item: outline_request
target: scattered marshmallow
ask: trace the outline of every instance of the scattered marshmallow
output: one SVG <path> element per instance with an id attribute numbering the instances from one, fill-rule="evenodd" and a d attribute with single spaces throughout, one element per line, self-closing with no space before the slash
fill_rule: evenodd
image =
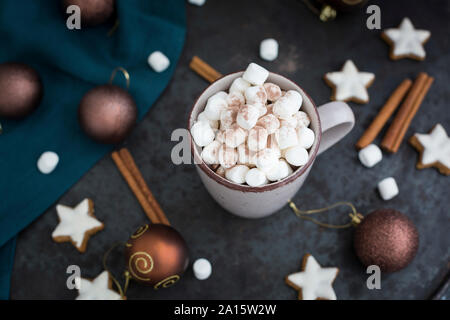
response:
<path id="1" fill-rule="evenodd" d="M 221 143 L 215 140 L 203 148 L 201 155 L 202 159 L 209 165 L 217 164 L 219 163 L 218 156 L 218 151 L 221 145 Z"/>
<path id="2" fill-rule="evenodd" d="M 281 150 L 294 146 L 298 145 L 298 137 L 296 129 L 290 126 L 281 126 L 275 133 L 275 137 L 279 146 Z"/>
<path id="3" fill-rule="evenodd" d="M 257 125 L 264 127 L 267 130 L 268 134 L 271 134 L 275 132 L 280 126 L 280 122 L 277 117 L 272 114 L 267 114 L 259 119 L 257 123 Z"/>
<path id="4" fill-rule="evenodd" d="M 232 148 L 236 148 L 237 147 L 241 144 L 245 142 L 247 135 L 247 134 L 245 130 L 238 126 L 234 126 L 224 131 L 224 141 L 227 146 Z"/>
<path id="5" fill-rule="evenodd" d="M 229 107 L 239 107 L 244 104 L 245 104 L 245 98 L 243 94 L 237 91 L 236 91 L 229 93 L 226 99 L 226 103 L 227 102 Z"/>
<path id="6" fill-rule="evenodd" d="M 393 177 L 389 177 L 384 179 L 378 183 L 378 189 L 381 196 L 383 200 L 389 200 L 393 198 L 400 193 L 396 182 L 394 178 Z"/>
<path id="7" fill-rule="evenodd" d="M 254 168 L 252 169 L 251 169 L 247 172 L 245 177 L 245 181 L 249 186 L 256 187 L 264 185 L 268 183 L 268 180 L 265 173 L 259 169 L 258 168 Z"/>
<path id="8" fill-rule="evenodd" d="M 47 152 L 42 153 L 37 162 L 37 167 L 40 172 L 44 174 L 49 174 L 54 171 L 59 162 L 59 157 L 56 153 L 51 151 L 47 151 Z"/>
<path id="9" fill-rule="evenodd" d="M 373 144 L 370 144 L 364 148 L 359 151 L 358 156 L 361 163 L 365 166 L 369 168 L 373 167 L 376 164 L 382 160 L 382 153 L 380 149 L 377 145 Z"/>
<path id="10" fill-rule="evenodd" d="M 250 63 L 243 75 L 242 78 L 250 83 L 254 85 L 263 85 L 269 75 L 269 72 L 264 68 L 254 63 Z"/>
<path id="11" fill-rule="evenodd" d="M 246 182 L 246 175 L 249 170 L 249 168 L 245 165 L 236 165 L 231 168 L 227 170 L 226 169 L 225 175 L 227 179 L 233 182 L 238 184 L 242 184 Z"/>
<path id="12" fill-rule="evenodd" d="M 256 126 L 249 130 L 248 141 L 247 140 L 248 147 L 250 151 L 258 151 L 263 149 L 266 148 L 267 144 L 268 134 L 267 130 L 265 128 L 258 126 Z"/>
<path id="13" fill-rule="evenodd" d="M 210 276 L 212 272 L 212 268 L 211 264 L 207 259 L 201 258 L 195 261 L 193 265 L 193 269 L 195 277 L 199 280 L 204 280 L 210 277 Z M 189 0 L 192 1 L 194 0 Z"/>
<path id="14" fill-rule="evenodd" d="M 236 149 L 228 147 L 224 144 L 222 144 L 218 151 L 218 156 L 219 164 L 226 169 L 230 168 L 237 164 L 238 156 Z"/>
<path id="15" fill-rule="evenodd" d="M 256 154 L 256 166 L 260 169 L 264 171 L 269 170 L 275 165 L 276 165 L 279 159 L 279 157 L 277 153 L 274 149 L 267 148 L 260 151 Z"/>
<path id="16" fill-rule="evenodd" d="M 198 146 L 203 147 L 209 145 L 214 139 L 215 138 L 215 134 L 208 121 L 197 121 L 191 128 L 191 134 L 195 142 Z"/>
<path id="17" fill-rule="evenodd" d="M 308 153 L 306 149 L 302 147 L 297 145 L 286 150 L 285 154 L 285 158 L 288 163 L 296 167 L 305 165 L 308 161 L 309 157 Z"/>
<path id="18" fill-rule="evenodd" d="M 261 103 L 265 105 L 267 101 L 267 94 L 265 88 L 261 85 L 257 86 L 253 86 L 249 87 L 245 90 L 244 94 L 246 101 L 247 104 Z"/>
<path id="19" fill-rule="evenodd" d="M 307 127 L 309 126 L 311 121 L 310 120 L 309 116 L 304 112 L 303 111 L 299 111 L 295 113 L 294 113 L 293 117 L 297 119 L 297 128 L 302 127 Z"/>
<path id="20" fill-rule="evenodd" d="M 269 170 L 266 171 L 266 176 L 268 180 L 273 182 L 281 180 L 293 173 L 293 171 L 290 165 L 283 159 L 279 159 L 278 163 L 273 167 Z"/>
<path id="21" fill-rule="evenodd" d="M 209 120 L 206 116 L 204 111 L 200 113 L 199 112 L 197 119 L 199 121 L 205 121 L 209 122 L 210 125 L 212 129 L 218 129 L 219 127 L 219 121 L 215 120 Z"/>
<path id="22" fill-rule="evenodd" d="M 151 53 L 148 58 L 148 63 L 153 69 L 155 71 L 159 73 L 164 71 L 169 67 L 170 63 L 169 59 L 161 52 L 160 51 L 156 51 L 152 53 Z"/>
<path id="23" fill-rule="evenodd" d="M 315 140 L 315 135 L 313 130 L 307 127 L 301 127 L 297 130 L 298 140 L 298 145 L 306 149 L 309 149 L 313 144 Z"/>
<path id="24" fill-rule="evenodd" d="M 274 102 L 277 100 L 281 97 L 281 90 L 279 86 L 275 84 L 271 83 L 265 83 L 264 86 L 265 91 L 266 89 L 267 98 L 269 101 Z"/>
<path id="25" fill-rule="evenodd" d="M 229 90 L 229 93 L 238 92 L 242 94 L 244 94 L 245 90 L 252 85 L 247 81 L 242 78 L 236 78 L 232 83 Z"/>
<path id="26" fill-rule="evenodd" d="M 262 41 L 260 45 L 260 57 L 265 60 L 268 61 L 272 61 L 276 59 L 278 55 L 278 46 L 279 48 L 278 42 L 274 39 L 270 38 Z"/>
<path id="27" fill-rule="evenodd" d="M 249 130 L 253 127 L 254 127 L 256 123 L 258 120 L 260 112 L 258 108 L 254 106 L 250 105 L 243 105 L 245 106 L 241 107 L 238 113 L 237 118 L 236 120 L 238 125 L 244 129 Z"/>

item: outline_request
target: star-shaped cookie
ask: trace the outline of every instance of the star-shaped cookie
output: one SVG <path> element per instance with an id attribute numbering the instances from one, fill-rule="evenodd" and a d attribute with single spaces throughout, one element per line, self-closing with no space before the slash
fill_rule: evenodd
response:
<path id="1" fill-rule="evenodd" d="M 119 294 L 112 289 L 112 283 L 108 271 L 104 271 L 95 278 L 95 279 L 91 281 L 80 277 L 80 286 L 78 290 L 79 294 L 75 300 L 120 300 L 123 298 Z"/>
<path id="2" fill-rule="evenodd" d="M 423 45 L 430 37 L 431 33 L 426 30 L 419 30 L 415 29 L 410 19 L 405 17 L 398 28 L 392 28 L 384 30 L 381 35 L 384 40 L 391 46 L 390 57 L 392 60 L 396 60 L 404 58 L 409 58 L 419 60 L 425 60 L 426 54 Z"/>
<path id="3" fill-rule="evenodd" d="M 429 134 L 421 134 L 417 133 L 411 137 L 409 141 L 412 146 L 420 152 L 420 157 L 417 166 L 418 169 L 422 169 L 432 167 L 436 167 L 439 171 L 441 173 L 445 175 L 450 175 L 450 139 L 442 125 L 437 123 Z"/>
<path id="4" fill-rule="evenodd" d="M 344 65 L 341 71 L 326 73 L 324 77 L 325 82 L 333 89 L 333 93 L 331 97 L 332 100 L 345 101 L 351 101 L 362 104 L 369 102 L 369 97 L 367 89 L 374 81 L 375 77 L 374 73 L 364 72 L 359 72 L 356 66 L 351 60 L 347 60 Z"/>
<path id="5" fill-rule="evenodd" d="M 74 208 L 72 208 L 62 205 L 57 205 L 56 208 L 59 220 L 60 221 L 56 228 L 51 235 L 55 242 L 65 242 L 69 241 L 81 252 L 85 252 L 88 240 L 90 236 L 96 233 L 104 228 L 104 225 L 99 221 L 98 221 L 94 215 L 94 205 L 92 200 L 88 199 L 85 199 Z"/>
<path id="6" fill-rule="evenodd" d="M 311 254 L 306 254 L 303 258 L 302 267 L 302 271 L 287 276 L 285 280 L 288 285 L 299 291 L 298 300 L 336 300 L 337 298 L 332 286 L 332 284 L 340 270 L 337 268 L 322 268 Z"/>

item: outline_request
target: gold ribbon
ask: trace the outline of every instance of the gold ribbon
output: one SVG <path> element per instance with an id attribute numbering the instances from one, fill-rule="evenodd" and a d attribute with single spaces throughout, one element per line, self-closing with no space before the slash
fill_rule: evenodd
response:
<path id="1" fill-rule="evenodd" d="M 343 201 L 337 202 L 329 206 L 317 209 L 307 210 L 302 210 L 298 209 L 294 203 L 290 199 L 288 202 L 290 207 L 298 217 L 303 219 L 308 220 L 318 225 L 326 228 L 337 229 L 342 229 L 347 228 L 353 226 L 357 226 L 362 220 L 364 218 L 362 214 L 358 213 L 355 207 L 352 203 Z M 351 221 L 348 223 L 340 225 L 327 224 L 316 219 L 308 216 L 312 214 L 321 213 L 342 205 L 350 207 L 352 211 L 349 215 Z"/>
<path id="2" fill-rule="evenodd" d="M 108 269 L 107 264 L 107 259 L 109 255 L 112 251 L 113 250 L 120 245 L 123 245 L 123 243 L 119 242 L 117 243 L 116 243 L 110 248 L 106 251 L 103 257 L 103 265 L 104 269 L 108 272 L 113 282 L 116 286 L 123 300 L 125 297 L 129 284 L 129 282 L 131 278 L 131 276 L 128 270 L 124 271 L 125 281 L 124 287 L 123 290 L 118 280 L 113 276 L 112 272 Z"/>
<path id="3" fill-rule="evenodd" d="M 113 70 L 110 78 L 109 81 L 110 85 L 112 83 L 116 75 L 117 71 L 121 71 L 125 78 L 126 79 L 127 89 L 129 89 L 130 83 L 130 76 L 128 72 L 125 68 L 121 67 L 118 67 Z"/>

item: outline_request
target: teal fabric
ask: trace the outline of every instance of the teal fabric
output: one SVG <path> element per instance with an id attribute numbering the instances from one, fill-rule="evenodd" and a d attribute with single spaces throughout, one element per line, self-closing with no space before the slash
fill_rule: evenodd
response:
<path id="1" fill-rule="evenodd" d="M 44 83 L 45 93 L 40 107 L 28 117 L 20 121 L 0 119 L 3 129 L 0 139 L 0 247 L 0 273 L 0 297 L 4 298 L 8 296 L 9 279 L 15 240 L 5 244 L 47 209 L 102 157 L 114 147 L 98 144 L 84 135 L 77 122 L 77 106 L 84 93 L 96 85 L 107 83 L 114 67 L 123 66 L 129 73 L 132 81 L 129 91 L 134 97 L 139 110 L 139 118 L 142 118 L 167 85 L 181 53 L 185 37 L 185 0 L 116 0 L 119 26 L 111 36 L 106 35 L 115 21 L 99 27 L 68 30 L 57 0 L 0 0 L 0 39 L 2 46 L 0 53 L 0 62 L 15 60 L 28 63 L 38 70 Z M 60 155 L 60 163 L 51 175 L 43 175 L 37 171 L 36 162 L 41 153 L 50 149 Z M 164 52 L 171 61 L 170 69 L 156 74 L 147 64 L 147 56 L 156 49 Z M 125 81 L 119 72 L 114 82 L 125 87 Z"/>

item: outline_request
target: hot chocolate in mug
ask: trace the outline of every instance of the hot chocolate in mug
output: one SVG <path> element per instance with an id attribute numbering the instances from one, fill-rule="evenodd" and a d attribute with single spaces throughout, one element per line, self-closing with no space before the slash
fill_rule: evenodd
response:
<path id="1" fill-rule="evenodd" d="M 283 90 L 296 90 L 302 95 L 303 99 L 301 110 L 308 114 L 311 121 L 310 128 L 314 131 L 316 139 L 309 151 L 309 161 L 304 166 L 300 167 L 290 175 L 282 180 L 257 187 L 253 187 L 234 183 L 216 174 L 200 157 L 201 148 L 197 146 L 191 138 L 191 151 L 194 158 L 197 171 L 204 185 L 213 198 L 226 210 L 236 215 L 247 218 L 261 218 L 273 214 L 286 205 L 288 200 L 292 198 L 302 186 L 310 171 L 317 156 L 342 139 L 353 128 L 355 120 L 354 115 L 350 107 L 345 102 L 330 102 L 317 108 L 313 101 L 297 84 L 282 76 L 271 72 L 266 82 L 276 83 Z M 208 98 L 220 91 L 227 91 L 234 79 L 242 76 L 243 72 L 238 72 L 224 76 L 210 85 L 200 96 L 195 103 L 189 116 L 188 125 L 189 130 L 195 122 L 199 113 L 203 111 Z"/>

